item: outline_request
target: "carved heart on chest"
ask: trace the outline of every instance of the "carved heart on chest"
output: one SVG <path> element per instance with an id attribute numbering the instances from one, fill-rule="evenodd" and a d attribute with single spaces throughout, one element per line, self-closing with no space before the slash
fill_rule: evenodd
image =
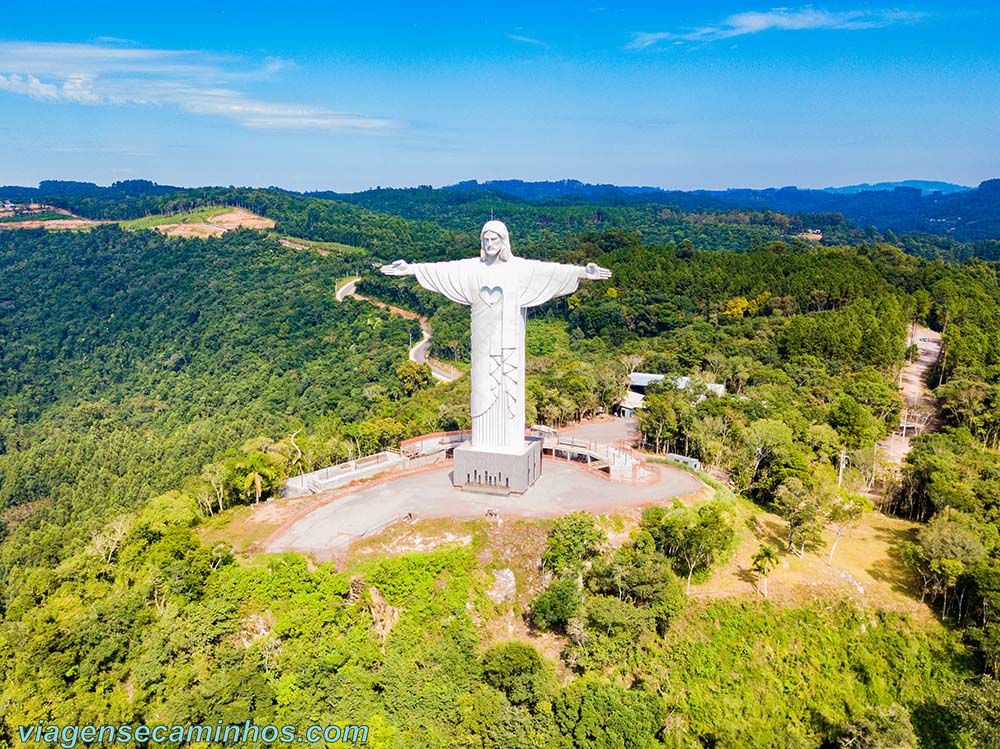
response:
<path id="1" fill-rule="evenodd" d="M 499 287 L 484 287 L 486 286 L 480 288 L 480 297 L 487 305 L 492 306 L 502 299 L 502 289 Z"/>

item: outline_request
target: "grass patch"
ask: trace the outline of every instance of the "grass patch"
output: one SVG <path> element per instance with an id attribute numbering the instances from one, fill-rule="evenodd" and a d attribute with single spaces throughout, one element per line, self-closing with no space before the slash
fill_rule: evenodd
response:
<path id="1" fill-rule="evenodd" d="M 364 248 L 335 242 L 318 241 L 294 237 L 276 235 L 275 233 L 274 238 L 279 239 L 283 239 L 296 245 L 300 245 L 316 251 L 341 255 L 349 255 L 368 254 Z"/>
<path id="2" fill-rule="evenodd" d="M 220 541 L 230 544 L 237 553 L 246 553 L 259 550 L 260 544 L 280 525 L 255 522 L 251 519 L 254 510 L 253 506 L 241 506 L 228 509 L 203 521 L 197 531 L 207 545 L 212 545 Z"/>
<path id="3" fill-rule="evenodd" d="M 53 211 L 45 211 L 35 214 L 23 214 L 0 218 L 0 223 L 15 223 L 31 221 L 65 220 L 75 218 L 71 216 Z"/>
<path id="4" fill-rule="evenodd" d="M 165 225 L 178 224 L 201 223 L 209 222 L 212 218 L 234 210 L 230 207 L 210 207 L 187 212 L 170 215 L 154 215 L 128 221 L 120 222 L 122 228 L 133 230 L 148 229 Z"/>

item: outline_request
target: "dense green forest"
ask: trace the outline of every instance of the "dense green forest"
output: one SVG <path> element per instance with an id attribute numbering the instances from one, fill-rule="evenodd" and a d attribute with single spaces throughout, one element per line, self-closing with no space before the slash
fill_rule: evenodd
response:
<path id="1" fill-rule="evenodd" d="M 242 205 L 276 220 L 275 234 L 348 245 L 328 256 L 280 245 L 273 236 L 244 230 L 201 241 L 106 226 L 80 233 L 0 232 L 0 642 L 0 745 L 18 746 L 16 726 L 38 722 L 367 722 L 376 747 L 987 747 L 997 743 L 1000 582 L 1000 291 L 995 263 L 927 259 L 844 223 L 851 245 L 819 245 L 788 236 L 807 221 L 771 213 L 691 213 L 657 206 L 547 206 L 506 198 L 411 196 L 399 190 L 349 203 L 268 190 L 214 189 L 176 191 L 134 186 L 116 194 L 71 190 L 58 205 L 90 217 L 123 219 L 217 204 Z M 615 276 L 544 307 L 528 322 L 528 419 L 557 426 L 614 407 L 633 369 L 726 384 L 727 396 L 703 398 L 701 389 L 651 388 L 638 425 L 648 451 L 687 453 L 729 480 L 709 503 L 651 508 L 627 539 L 611 543 L 617 520 L 583 515 L 528 525 L 541 542 L 519 562 L 545 580 L 505 608 L 489 600 L 491 531 L 474 523 L 471 545 L 335 567 L 290 554 L 242 557 L 200 535 L 206 519 L 270 497 L 286 476 L 396 444 L 408 435 L 467 426 L 467 381 L 438 386 L 406 364 L 416 326 L 360 300 L 334 301 L 337 283 L 360 273 L 362 292 L 429 315 L 437 357 L 467 359 L 467 318 L 402 279 L 386 279 L 371 267 L 382 259 L 450 259 L 475 253 L 477 226 L 492 207 L 508 211 L 516 252 L 574 263 L 599 262 Z M 930 605 L 934 622 L 828 597 L 796 605 L 738 598 L 709 601 L 687 595 L 689 584 L 710 579 L 748 533 L 753 511 L 781 516 L 788 548 L 762 546 L 753 568 L 763 579 L 782 554 L 825 554 L 821 529 L 850 529 L 877 484 L 881 511 L 922 523 L 896 560 L 910 580 L 904 593 Z M 881 476 L 870 456 L 873 444 L 898 426 L 903 405 L 895 385 L 913 322 L 942 331 L 945 354 L 931 375 L 942 429 L 919 439 L 897 474 Z M 524 623 L 527 637 L 499 638 L 487 623 L 510 613 Z M 843 488 L 836 478 L 840 451 L 849 458 Z"/>
<path id="2" fill-rule="evenodd" d="M 143 180 L 129 180 L 103 188 L 89 183 L 44 181 L 36 189 L 0 185 L 0 198 L 23 202 L 41 201 L 95 220 L 129 220 L 217 205 L 240 205 L 277 220 L 279 233 L 364 247 L 384 257 L 404 249 L 421 258 L 456 252 L 467 243 L 471 226 L 479 225 L 492 215 L 503 215 L 519 246 L 537 258 L 555 254 L 568 238 L 583 232 L 618 229 L 641 232 L 647 243 L 693 242 L 697 249 L 745 251 L 779 239 L 787 240 L 807 230 L 819 230 L 826 246 L 885 241 L 921 257 L 960 261 L 975 257 L 1000 260 L 1000 207 L 996 180 L 985 182 L 978 190 L 923 197 L 913 188 L 845 194 L 789 188 L 783 190 L 704 192 L 610 189 L 588 190 L 586 186 L 553 192 L 545 183 L 504 183 L 481 185 L 463 183 L 449 188 L 376 189 L 352 194 L 321 192 L 302 194 L 278 189 L 214 188 L 186 189 L 159 185 Z"/>
<path id="3" fill-rule="evenodd" d="M 5 507 L 38 503 L 30 523 L 47 533 L 46 556 L 60 557 L 86 529 L 75 521 L 105 522 L 110 516 L 136 508 L 153 494 L 180 486 L 184 476 L 227 474 L 228 503 L 244 494 L 239 478 L 256 473 L 255 461 L 275 483 L 283 474 L 348 457 L 353 440 L 386 441 L 376 428 L 367 387 L 376 388 L 386 398 L 402 398 L 404 387 L 395 375 L 415 326 L 350 299 L 339 314 L 331 314 L 336 282 L 349 272 L 342 260 L 290 250 L 253 232 L 232 232 L 219 239 L 200 241 L 166 238 L 154 232 L 127 233 L 109 226 L 88 233 L 16 232 L 0 236 L 4 283 L 0 309 L 0 353 L 4 374 L 0 389 L 0 500 Z M 315 433 L 302 440 L 300 465 L 292 465 L 289 436 L 307 424 Z M 8 554 L 31 556 L 31 545 L 8 544 Z"/>
<path id="4" fill-rule="evenodd" d="M 1000 180 L 993 179 L 982 182 L 975 190 L 951 185 L 920 181 L 880 186 L 861 185 L 848 188 L 819 190 L 791 187 L 756 189 L 701 190 L 685 191 L 584 184 L 574 180 L 555 182 L 492 181 L 481 184 L 471 181 L 447 187 L 445 191 L 470 194 L 499 193 L 529 201 L 584 205 L 627 205 L 650 204 L 671 205 L 688 212 L 733 210 L 774 211 L 789 214 L 838 214 L 863 227 L 874 226 L 886 232 L 922 232 L 943 237 L 951 235 L 963 241 L 995 240 L 1000 232 Z M 378 190 L 342 197 L 366 199 Z"/>

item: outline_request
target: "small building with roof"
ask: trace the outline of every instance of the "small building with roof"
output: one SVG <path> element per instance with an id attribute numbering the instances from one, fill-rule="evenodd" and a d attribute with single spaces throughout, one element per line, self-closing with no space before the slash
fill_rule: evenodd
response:
<path id="1" fill-rule="evenodd" d="M 629 418 L 634 416 L 636 410 L 642 407 L 647 389 L 652 384 L 668 380 L 666 375 L 653 373 L 633 372 L 629 377 L 629 386 L 624 398 L 620 402 L 616 410 L 620 416 Z M 720 397 L 726 393 L 724 384 L 718 383 L 705 383 L 685 375 L 669 380 L 677 390 L 686 390 L 694 384 L 702 386 L 708 394 Z M 700 394 L 695 402 L 699 402 L 705 398 L 706 394 Z"/>

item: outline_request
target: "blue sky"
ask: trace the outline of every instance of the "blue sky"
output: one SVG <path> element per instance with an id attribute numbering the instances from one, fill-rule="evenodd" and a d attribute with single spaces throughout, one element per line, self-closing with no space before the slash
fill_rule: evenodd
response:
<path id="1" fill-rule="evenodd" d="M 903 179 L 936 179 L 973 185 L 1000 174 L 1000 10 L 990 2 L 843 2 L 775 7 L 764 2 L 552 3 L 503 2 L 458 4 L 299 2 L 193 3 L 179 0 L 168 3 L 9 3 L 0 14 L 0 184 L 35 184 L 41 179 L 77 179 L 104 184 L 133 177 L 180 185 L 228 184 L 350 191 L 376 186 L 442 185 L 465 179 L 575 179 L 684 189 L 796 185 L 814 187 Z"/>

